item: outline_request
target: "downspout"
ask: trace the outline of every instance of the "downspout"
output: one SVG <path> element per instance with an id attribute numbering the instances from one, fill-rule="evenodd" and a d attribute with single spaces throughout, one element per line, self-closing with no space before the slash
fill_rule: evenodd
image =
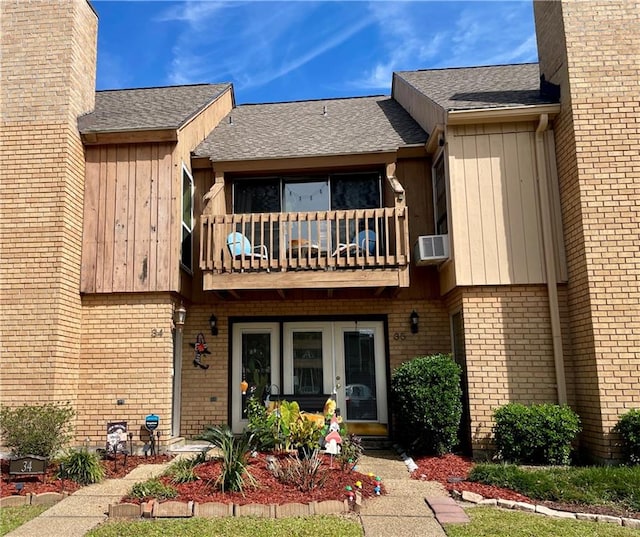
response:
<path id="1" fill-rule="evenodd" d="M 563 405 L 567 403 L 565 372 L 557 286 L 556 255 L 553 240 L 553 233 L 551 216 L 549 191 L 546 164 L 546 155 L 544 141 L 544 133 L 548 127 L 548 114 L 541 114 L 535 134 L 537 179 L 539 187 L 538 191 L 542 229 L 545 267 L 550 315 L 557 390 L 558 403 Z"/>

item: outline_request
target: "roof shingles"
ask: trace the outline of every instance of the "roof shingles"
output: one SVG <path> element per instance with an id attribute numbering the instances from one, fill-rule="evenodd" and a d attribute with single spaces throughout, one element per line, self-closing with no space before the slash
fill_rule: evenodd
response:
<path id="1" fill-rule="evenodd" d="M 539 66 L 535 63 L 479 67 L 438 69 L 400 72 L 394 74 L 404 80 L 424 95 L 446 110 L 463 110 L 548 104 L 556 102 L 540 94 L 540 79 Z"/>
<path id="2" fill-rule="evenodd" d="M 196 85 L 97 91 L 94 111 L 78 118 L 78 126 L 81 133 L 91 133 L 170 129 L 177 129 L 224 92 L 232 84 L 202 84 Z"/>
<path id="3" fill-rule="evenodd" d="M 243 105 L 233 109 L 195 150 L 195 156 L 208 157 L 215 161 L 226 161 L 300 157 L 394 151 L 402 146 L 425 143 L 426 134 L 401 106 L 388 96 L 368 97 L 249 105 Z"/>

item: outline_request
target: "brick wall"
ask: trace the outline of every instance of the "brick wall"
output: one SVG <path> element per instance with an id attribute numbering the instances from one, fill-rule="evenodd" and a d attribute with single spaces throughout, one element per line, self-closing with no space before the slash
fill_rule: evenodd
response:
<path id="1" fill-rule="evenodd" d="M 2 83 L 0 87 L 1 117 L 0 140 L 0 313 L 3 319 L 0 335 L 2 362 L 2 402 L 12 404 L 25 401 L 25 384 L 31 402 L 76 399 L 80 342 L 81 306 L 78 288 L 79 280 L 84 164 L 83 150 L 76 127 L 76 117 L 94 107 L 97 17 L 86 0 L 42 1 L 37 2 L 5 1 L 0 3 L 2 30 L 0 34 Z"/>
<path id="2" fill-rule="evenodd" d="M 452 313 L 462 308 L 469 394 L 472 444 L 475 452 L 490 449 L 492 442 L 493 413 L 496 408 L 510 402 L 532 403 L 557 402 L 557 397 L 548 301 L 546 286 L 527 286 L 468 287 L 460 288 L 447 299 Z"/>
<path id="3" fill-rule="evenodd" d="M 448 315 L 445 307 L 438 301 L 411 301 L 387 299 L 347 300 L 334 299 L 329 301 L 324 298 L 320 300 L 302 300 L 243 302 L 230 301 L 206 306 L 196 305 L 188 307 L 187 320 L 184 328 L 181 435 L 189 437 L 199 434 L 205 426 L 214 423 L 228 423 L 229 342 L 228 317 L 247 316 L 300 316 L 300 321 L 310 315 L 388 314 L 389 346 L 389 358 L 391 371 L 404 361 L 416 356 L 440 352 L 450 352 L 450 339 Z M 206 362 L 211 365 L 207 371 L 192 366 L 194 352 L 188 343 L 193 343 L 198 332 L 203 332 L 212 355 L 206 355 Z M 420 331 L 416 334 L 410 334 L 409 315 L 414 309 L 420 314 Z M 208 319 L 213 312 L 217 316 L 220 334 L 212 337 L 208 328 Z M 211 396 L 218 398 L 215 402 L 211 402 Z M 398 339 L 393 338 L 397 332 Z"/>
<path id="4" fill-rule="evenodd" d="M 105 440 L 105 427 L 107 422 L 126 420 L 137 441 L 146 440 L 146 434 L 141 438 L 139 432 L 146 415 L 154 413 L 161 417 L 160 428 L 162 438 L 167 438 L 171 431 L 173 352 L 172 318 L 173 304 L 169 294 L 148 294 L 139 293 L 89 296 L 83 298 L 83 318 L 78 390 L 78 414 L 75 440 L 82 441 L 88 437 L 92 445 L 102 445 Z M 118 404 L 118 400 L 123 400 L 124 404 Z"/>
<path id="5" fill-rule="evenodd" d="M 588 2 L 534 2 L 541 72 L 551 81 L 561 85 L 562 113 L 554 123 L 569 277 L 567 292 L 575 379 L 576 408 L 584 423 L 583 442 L 597 459 L 616 457 L 615 439 L 610 433 L 620 413 L 639 404 L 640 396 L 640 132 L 638 125 L 640 118 L 639 92 L 640 38 L 637 30 L 640 18 L 640 3 L 628 0 Z"/>

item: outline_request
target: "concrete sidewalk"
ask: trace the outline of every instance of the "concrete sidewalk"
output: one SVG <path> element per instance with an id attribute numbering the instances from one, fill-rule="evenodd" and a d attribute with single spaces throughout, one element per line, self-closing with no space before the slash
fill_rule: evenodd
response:
<path id="1" fill-rule="evenodd" d="M 28 522 L 6 535 L 6 537 L 82 537 L 87 532 L 105 520 L 109 504 L 118 502 L 130 489 L 137 482 L 143 481 L 160 474 L 165 470 L 169 463 L 159 465 L 140 465 L 129 473 L 125 478 L 117 479 L 108 479 L 101 483 L 84 487 L 56 504 L 37 517 Z"/>
<path id="2" fill-rule="evenodd" d="M 358 464 L 357 470 L 366 474 L 370 472 L 380 476 L 387 491 L 386 495 L 364 502 L 360 515 L 365 537 L 446 537 L 445 533 L 425 499 L 426 497 L 448 500 L 449 496 L 446 490 L 437 482 L 422 481 L 411 479 L 407 466 L 394 451 L 368 451 Z M 463 512 L 456 504 L 456 508 Z"/>

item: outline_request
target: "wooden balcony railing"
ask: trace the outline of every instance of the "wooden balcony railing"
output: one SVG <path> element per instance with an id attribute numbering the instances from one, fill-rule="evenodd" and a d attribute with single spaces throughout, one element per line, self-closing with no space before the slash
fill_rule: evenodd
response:
<path id="1" fill-rule="evenodd" d="M 221 215 L 201 215 L 200 254 L 200 268 L 209 273 L 259 272 L 263 273 L 305 269 L 309 270 L 376 269 L 406 268 L 410 261 L 407 209 L 404 205 L 384 208 L 312 212 Z"/>

